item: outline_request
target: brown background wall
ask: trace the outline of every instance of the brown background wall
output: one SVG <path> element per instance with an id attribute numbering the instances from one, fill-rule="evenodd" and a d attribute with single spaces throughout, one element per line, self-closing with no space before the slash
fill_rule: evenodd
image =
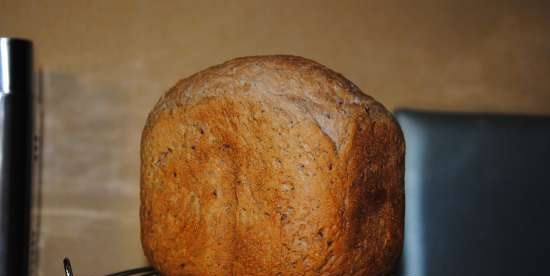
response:
<path id="1" fill-rule="evenodd" d="M 39 64 L 43 71 L 45 113 L 43 199 L 39 249 L 39 276 L 62 275 L 61 258 L 71 256 L 78 275 L 99 275 L 141 265 L 145 262 L 140 249 L 138 211 L 138 159 L 140 132 L 148 112 L 161 94 L 180 78 L 209 66 L 237 56 L 280 53 L 300 55 L 314 59 L 342 73 L 389 108 L 406 107 L 445 110 L 483 111 L 550 114 L 550 5 L 540 1 L 299 1 L 114 1 L 11 1 L 1 0 L 0 5 L 0 35 L 30 37 L 35 43 Z"/>

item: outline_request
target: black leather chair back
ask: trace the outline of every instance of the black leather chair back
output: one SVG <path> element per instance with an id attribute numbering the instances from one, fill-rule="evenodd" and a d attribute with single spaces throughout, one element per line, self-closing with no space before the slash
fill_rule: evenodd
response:
<path id="1" fill-rule="evenodd" d="M 403 110 L 397 112 L 397 118 L 404 132 L 407 147 L 405 180 L 406 200 L 405 246 L 398 275 L 409 276 L 488 276 L 549 275 L 550 235 L 550 117 L 518 116 L 482 114 L 455 114 L 422 112 Z"/>

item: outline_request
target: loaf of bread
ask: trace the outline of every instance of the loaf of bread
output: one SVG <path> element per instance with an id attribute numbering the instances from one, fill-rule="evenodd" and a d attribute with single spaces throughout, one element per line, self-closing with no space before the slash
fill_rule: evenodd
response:
<path id="1" fill-rule="evenodd" d="M 141 154 L 141 236 L 144 252 L 150 263 L 166 276 L 259 275 L 348 275 L 377 276 L 386 275 L 394 265 L 402 249 L 404 210 L 404 143 L 401 130 L 387 110 L 341 75 L 313 61 L 295 56 L 255 56 L 235 59 L 207 69 L 180 81 L 160 99 L 149 116 L 142 135 Z"/>

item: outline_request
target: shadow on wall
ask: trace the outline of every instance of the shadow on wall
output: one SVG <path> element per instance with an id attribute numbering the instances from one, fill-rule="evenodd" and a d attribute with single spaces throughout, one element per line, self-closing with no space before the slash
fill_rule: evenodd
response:
<path id="1" fill-rule="evenodd" d="M 103 274 L 144 265 L 146 261 L 141 250 L 139 234 L 139 139 L 146 112 L 139 114 L 132 105 L 131 93 L 126 93 L 115 85 L 109 86 L 89 76 L 76 76 L 46 70 L 41 73 L 41 95 L 43 111 L 41 128 L 43 132 L 41 183 L 36 189 L 35 227 L 39 232 L 39 237 L 34 260 L 39 276 L 45 271 L 62 271 L 62 260 L 67 255 L 77 266 L 79 274 Z"/>
<path id="2" fill-rule="evenodd" d="M 34 93 L 34 115 L 33 152 L 33 171 L 32 194 L 31 205 L 32 203 L 31 216 L 29 254 L 29 275 L 37 275 L 40 261 L 39 257 L 39 248 L 41 224 L 42 203 L 43 183 L 42 185 L 43 175 L 42 176 L 43 168 L 43 135 L 44 131 L 43 84 L 43 71 L 39 70 L 35 79 L 36 83 Z"/>

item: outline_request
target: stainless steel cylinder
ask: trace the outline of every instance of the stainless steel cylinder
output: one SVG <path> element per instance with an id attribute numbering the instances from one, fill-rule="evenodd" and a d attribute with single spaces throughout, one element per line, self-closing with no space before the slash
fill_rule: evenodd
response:
<path id="1" fill-rule="evenodd" d="M 31 196 L 32 172 L 33 98 L 33 47 L 32 42 L 22 39 L 0 37 L 0 276 L 28 275 Z"/>

